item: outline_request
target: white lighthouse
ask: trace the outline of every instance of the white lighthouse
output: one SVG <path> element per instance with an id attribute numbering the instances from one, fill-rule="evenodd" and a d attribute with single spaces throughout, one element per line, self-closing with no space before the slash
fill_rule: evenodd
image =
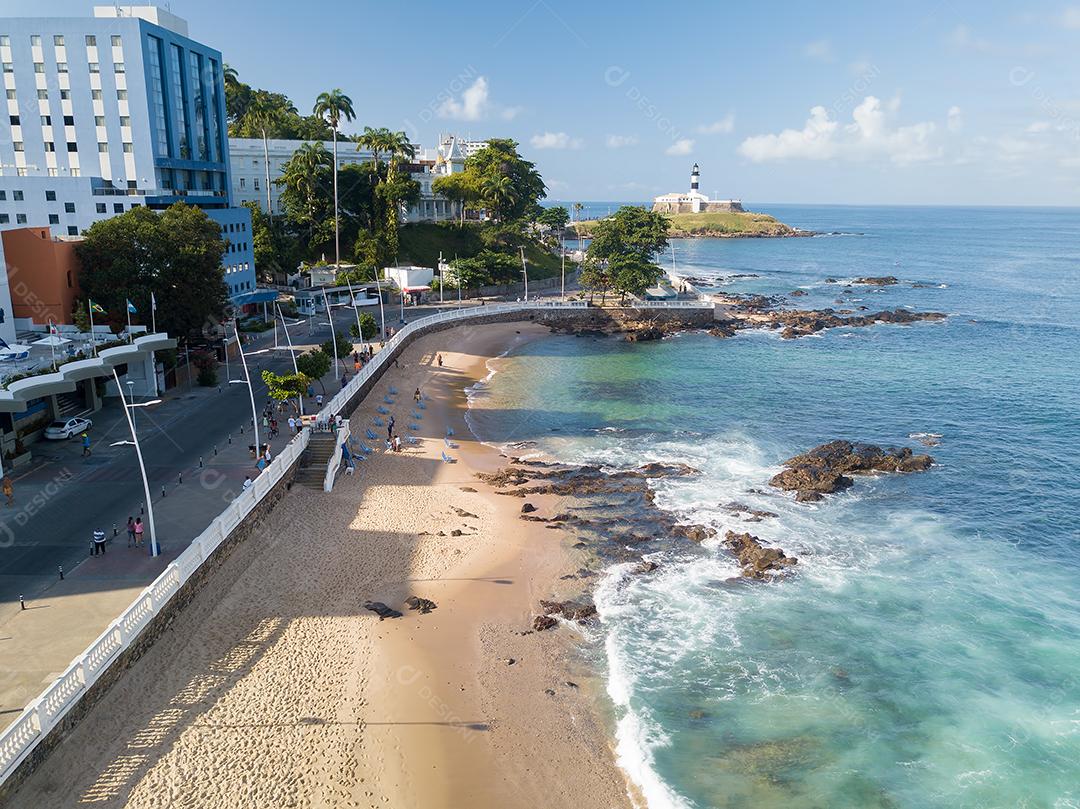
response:
<path id="1" fill-rule="evenodd" d="M 744 210 L 739 200 L 711 200 L 699 191 L 700 181 L 700 171 L 699 166 L 696 162 L 692 168 L 690 176 L 690 191 L 686 192 L 667 194 L 654 198 L 653 211 L 676 214 L 685 213 L 724 212 L 736 212 Z"/>

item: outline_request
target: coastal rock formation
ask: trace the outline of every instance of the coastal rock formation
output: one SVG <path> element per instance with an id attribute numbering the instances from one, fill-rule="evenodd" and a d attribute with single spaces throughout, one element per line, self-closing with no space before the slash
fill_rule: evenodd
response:
<path id="1" fill-rule="evenodd" d="M 765 547 L 759 538 L 748 533 L 737 534 L 729 530 L 725 535 L 724 543 L 732 552 L 742 566 L 742 576 L 757 579 L 766 579 L 796 564 L 798 560 L 794 557 L 788 557 L 781 549 Z"/>
<path id="2" fill-rule="evenodd" d="M 422 614 L 426 614 L 437 608 L 436 603 L 429 599 L 411 596 L 405 599 L 405 604 L 412 610 L 418 611 Z"/>
<path id="3" fill-rule="evenodd" d="M 742 503 L 733 501 L 720 507 L 724 510 L 735 515 L 746 514 L 759 519 L 777 517 L 778 514 L 770 511 L 754 509 Z"/>
<path id="4" fill-rule="evenodd" d="M 828 328 L 845 327 L 865 327 L 880 323 L 888 323 L 904 325 L 920 321 L 937 321 L 948 317 L 942 312 L 916 312 L 899 308 L 894 310 L 885 310 L 870 314 L 842 317 L 834 309 L 814 310 L 790 310 L 770 313 L 770 318 L 761 324 L 783 329 L 781 337 L 785 339 L 793 339 L 815 333 Z"/>
<path id="5" fill-rule="evenodd" d="M 532 625 L 534 631 L 538 632 L 547 630 L 556 627 L 558 622 L 555 618 L 545 615 L 538 615 L 534 617 Z"/>
<path id="6" fill-rule="evenodd" d="M 789 293 L 789 297 L 800 297 L 808 295 L 807 291 L 800 289 L 796 289 Z"/>
<path id="7" fill-rule="evenodd" d="M 399 611 L 391 608 L 383 602 L 369 601 L 365 601 L 364 606 L 367 610 L 371 611 L 379 615 L 380 621 L 389 618 L 400 618 L 403 614 Z"/>
<path id="8" fill-rule="evenodd" d="M 560 615 L 568 620 L 583 622 L 598 615 L 595 605 L 569 601 L 564 602 L 545 600 L 540 600 L 540 606 L 545 616 Z"/>
<path id="9" fill-rule="evenodd" d="M 889 286 L 898 284 L 898 279 L 893 276 L 884 276 L 882 277 L 862 277 L 854 279 L 853 284 L 876 286 Z"/>
<path id="10" fill-rule="evenodd" d="M 930 455 L 915 455 L 910 448 L 882 448 L 872 444 L 835 440 L 789 459 L 783 463 L 788 468 L 771 479 L 770 485 L 788 491 L 795 491 L 797 501 L 804 502 L 820 500 L 823 494 L 835 493 L 854 484 L 849 474 L 858 474 L 925 471 L 934 463 Z"/>
<path id="11" fill-rule="evenodd" d="M 672 530 L 672 535 L 682 537 L 694 542 L 699 543 L 708 539 L 716 535 L 717 531 L 710 527 L 698 524 L 692 525 L 675 525 Z"/>

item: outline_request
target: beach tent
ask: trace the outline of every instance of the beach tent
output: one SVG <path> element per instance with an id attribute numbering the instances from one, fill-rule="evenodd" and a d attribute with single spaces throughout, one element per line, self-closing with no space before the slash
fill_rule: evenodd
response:
<path id="1" fill-rule="evenodd" d="M 34 341 L 33 345 L 38 346 L 57 347 L 68 344 L 72 341 L 54 334 L 47 335 L 47 337 Z"/>

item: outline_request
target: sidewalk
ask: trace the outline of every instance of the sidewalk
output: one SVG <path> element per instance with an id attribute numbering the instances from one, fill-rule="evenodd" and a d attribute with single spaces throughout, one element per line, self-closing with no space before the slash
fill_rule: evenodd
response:
<path id="1" fill-rule="evenodd" d="M 240 423 L 232 431 L 232 444 L 228 443 L 228 430 L 221 424 L 224 438 L 217 451 L 183 469 L 146 469 L 152 482 L 152 504 L 162 552 L 157 558 L 149 557 L 149 526 L 144 535 L 144 548 L 127 548 L 126 515 L 116 517 L 117 536 L 113 536 L 113 524 L 102 526 L 111 538 L 104 556 L 89 556 L 90 524 L 86 528 L 86 553 L 81 562 L 39 593 L 27 597 L 24 611 L 17 600 L 0 605 L 0 730 L 14 720 L 28 701 L 34 698 L 64 670 L 197 535 L 201 533 L 241 490 L 245 474 L 255 478 L 258 472 L 247 446 L 254 441 L 249 416 L 240 435 Z M 130 469 L 104 461 L 80 469 L 72 480 L 81 485 L 120 483 L 129 494 L 131 516 L 138 516 L 143 502 L 141 480 L 130 480 Z M 75 465 L 80 459 L 81 447 L 63 446 L 46 466 Z M 99 436 L 92 459 L 133 451 L 129 446 L 105 449 L 107 442 L 98 431 L 96 419 L 94 433 Z M 270 442 L 272 454 L 277 455 L 291 438 L 286 424 L 282 433 Z M 163 498 L 159 481 L 164 472 L 168 477 Z M 43 466 L 30 475 L 51 474 Z M 163 418 L 155 428 L 164 430 L 169 423 Z"/>

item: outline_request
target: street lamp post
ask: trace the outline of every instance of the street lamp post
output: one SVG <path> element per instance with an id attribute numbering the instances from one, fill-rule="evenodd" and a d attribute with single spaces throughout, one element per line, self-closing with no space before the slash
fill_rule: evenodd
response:
<path id="1" fill-rule="evenodd" d="M 158 543 L 151 496 L 143 458 L 134 423 L 130 410 L 137 405 L 127 403 L 116 369 L 113 367 L 113 374 L 122 403 L 132 439 L 130 443 L 134 445 L 142 479 L 150 531 L 151 545 L 151 556 L 159 556 L 160 548 Z M 156 400 L 138 406 L 147 406 L 158 403 Z M 123 444 L 129 442 L 117 442 L 112 445 Z"/>
<path id="2" fill-rule="evenodd" d="M 261 454 L 261 447 L 259 439 L 258 424 L 258 416 L 254 396 L 253 388 L 247 366 L 245 353 L 239 339 L 237 331 L 236 336 L 238 343 L 239 354 L 241 359 L 245 378 L 243 381 L 248 387 L 252 413 L 252 420 L 255 440 L 256 458 Z M 254 354 L 259 353 L 263 353 L 265 350 L 257 352 L 251 352 Z M 236 382 L 241 382 L 241 380 L 236 380 Z"/>
<path id="3" fill-rule="evenodd" d="M 524 285 L 524 300 L 528 302 L 528 282 L 527 267 L 523 247 L 520 248 L 523 269 Z"/>
<path id="4" fill-rule="evenodd" d="M 288 324 L 284 317 L 283 313 L 281 312 L 279 304 L 275 300 L 275 307 L 282 322 L 282 326 L 286 337 L 288 347 L 294 368 L 294 373 L 299 375 L 298 367 L 295 353 L 291 341 L 291 336 L 288 330 Z M 299 410 L 300 415 L 304 416 L 303 399 L 303 392 L 298 396 Z"/>
<path id="5" fill-rule="evenodd" d="M 323 294 L 324 302 L 327 314 L 331 335 L 331 340 L 333 347 L 335 375 L 338 368 L 339 361 L 337 347 L 336 333 L 326 290 L 324 289 Z"/>
<path id="6" fill-rule="evenodd" d="M 347 286 L 349 290 L 351 304 L 356 318 L 357 334 L 361 342 L 361 346 L 363 349 L 364 340 L 359 315 L 359 309 L 356 304 L 356 300 L 351 286 L 351 282 L 347 280 Z"/>

